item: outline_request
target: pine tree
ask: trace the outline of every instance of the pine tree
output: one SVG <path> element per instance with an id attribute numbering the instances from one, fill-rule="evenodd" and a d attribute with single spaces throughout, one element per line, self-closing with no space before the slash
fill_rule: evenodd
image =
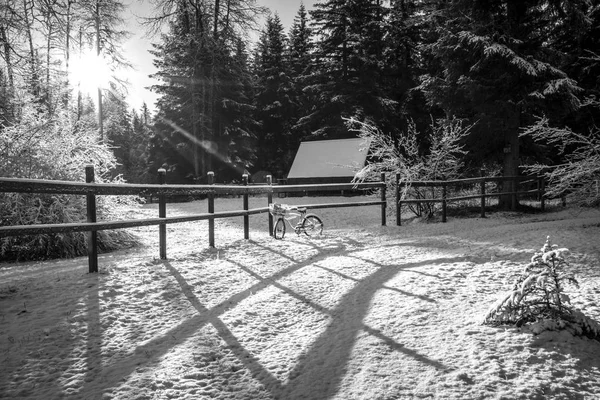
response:
<path id="1" fill-rule="evenodd" d="M 310 137 L 310 132 L 303 124 L 298 125 L 297 123 L 304 115 L 305 110 L 309 109 L 314 98 L 304 91 L 306 84 L 309 79 L 311 73 L 312 59 L 314 47 L 312 40 L 312 31 L 309 26 L 310 20 L 304 4 L 301 4 L 292 24 L 289 35 L 289 44 L 287 50 L 287 56 L 290 67 L 290 78 L 292 82 L 292 90 L 291 94 L 292 102 L 291 120 L 292 122 L 289 146 L 292 152 L 296 151 L 301 141 L 306 138 Z"/>
<path id="2" fill-rule="evenodd" d="M 311 56 L 313 45 L 311 41 L 312 33 L 309 24 L 309 18 L 304 4 L 301 4 L 295 17 L 289 34 L 289 60 L 292 71 L 293 77 L 299 77 L 305 73 L 310 64 Z"/>
<path id="3" fill-rule="evenodd" d="M 481 2 L 470 0 L 462 0 L 449 3 L 440 2 L 441 9 L 429 16 L 429 23 L 436 28 L 434 39 L 420 48 L 430 60 L 428 74 L 424 75 L 420 86 L 430 105 L 441 108 L 447 115 L 478 121 L 468 147 L 480 157 L 480 162 L 484 159 L 496 159 L 504 164 L 504 175 L 518 175 L 520 155 L 519 130 L 531 122 L 534 114 L 553 109 L 560 109 L 562 115 L 577 110 L 580 105 L 577 95 L 580 89 L 557 64 L 563 55 L 559 50 L 547 45 L 548 30 L 560 21 L 560 9 L 567 2 L 504 0 Z M 512 191 L 513 187 L 507 184 L 505 191 Z M 505 206 L 509 205 L 506 199 L 502 199 Z"/>
<path id="4" fill-rule="evenodd" d="M 202 140 L 200 125 L 199 104 L 203 97 L 204 80 L 199 78 L 199 69 L 193 65 L 202 65 L 199 38 L 188 32 L 189 26 L 188 16 L 183 9 L 180 18 L 171 24 L 170 32 L 162 36 L 162 42 L 154 45 L 155 50 L 151 51 L 155 57 L 154 64 L 158 71 L 155 77 L 162 81 L 151 88 L 160 95 L 156 104 L 157 110 L 155 127 L 157 134 L 153 139 L 153 150 L 151 156 L 153 163 L 151 168 L 155 170 L 163 166 L 168 167 L 170 179 L 175 182 L 188 181 L 207 172 L 201 163 L 200 144 Z"/>
<path id="5" fill-rule="evenodd" d="M 130 181 L 131 177 L 130 172 L 135 161 L 132 156 L 131 151 L 134 139 L 134 133 L 132 125 L 132 116 L 125 102 L 119 98 L 110 97 L 104 101 L 105 123 L 105 128 L 106 138 L 111 145 L 118 165 L 112 172 L 113 176 L 122 175 L 125 180 Z"/>
<path id="6" fill-rule="evenodd" d="M 275 176 L 282 176 L 287 173 L 293 157 L 292 150 L 290 146 L 290 118 L 292 111 L 292 83 L 290 78 L 289 65 L 285 58 L 285 51 L 286 39 L 279 16 L 277 14 L 267 19 L 265 31 L 261 38 L 258 64 L 256 69 L 258 73 L 257 79 L 258 89 L 256 95 L 256 118 L 261 124 L 260 132 L 258 136 L 258 149 L 256 169 L 269 171 Z"/>
<path id="7" fill-rule="evenodd" d="M 231 55 L 226 58 L 220 73 L 219 80 L 225 83 L 221 89 L 222 102 L 220 101 L 216 110 L 221 130 L 219 137 L 219 157 L 215 172 L 220 179 L 228 181 L 240 178 L 244 171 L 251 169 L 256 160 L 256 134 L 259 124 L 253 117 L 255 108 L 252 104 L 253 86 L 246 46 L 239 37 L 235 42 Z"/>
<path id="8" fill-rule="evenodd" d="M 161 36 L 162 42 L 156 45 L 153 53 L 158 71 L 156 75 L 162 82 L 152 88 L 160 95 L 157 105 L 158 110 L 154 127 L 157 133 L 152 142 L 151 168 L 167 166 L 171 172 L 171 179 L 178 181 L 205 181 L 208 172 L 216 170 L 218 179 L 224 179 L 226 174 L 236 173 L 251 165 L 254 157 L 246 141 L 253 136 L 250 100 L 247 95 L 249 77 L 240 38 L 235 33 L 239 26 L 237 22 L 243 5 L 252 1 L 222 1 L 212 9 L 202 2 L 178 2 L 177 19 L 171 22 L 169 32 Z"/>
<path id="9" fill-rule="evenodd" d="M 423 16 L 431 12 L 428 2 L 409 0 L 393 0 L 390 5 L 390 9 L 384 23 L 385 31 L 383 65 L 383 88 L 389 88 L 386 92 L 391 100 L 396 102 L 392 116 L 393 120 L 388 123 L 393 128 L 388 132 L 394 136 L 408 130 L 409 120 L 416 125 L 419 132 L 426 132 L 430 130 L 431 114 L 423 98 L 418 91 L 413 90 L 418 84 L 418 78 L 423 72 L 424 61 L 418 48 L 427 34 L 429 28 L 424 22 Z M 420 138 L 421 141 L 426 141 L 430 138 Z"/>
<path id="10" fill-rule="evenodd" d="M 360 120 L 374 120 L 385 124 L 388 116 L 394 114 L 397 103 L 391 99 L 383 86 L 384 31 L 382 27 L 388 11 L 380 0 L 330 0 L 314 4 L 315 9 L 311 11 L 313 32 L 318 39 L 315 51 L 314 70 L 310 77 L 306 91 L 317 98 L 309 113 L 299 121 L 299 126 L 306 125 L 317 138 L 339 138 L 355 136 L 344 127 L 343 117 L 355 117 Z M 385 130 L 389 126 L 381 126 Z"/>

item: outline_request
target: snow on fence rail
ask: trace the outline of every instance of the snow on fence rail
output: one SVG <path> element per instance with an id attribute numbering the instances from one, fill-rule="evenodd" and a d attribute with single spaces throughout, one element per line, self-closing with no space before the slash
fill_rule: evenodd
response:
<path id="1" fill-rule="evenodd" d="M 166 185 L 166 172 L 163 168 L 158 171 L 159 184 L 113 184 L 95 183 L 94 167 L 89 164 L 86 168 L 86 182 L 55 181 L 32 179 L 0 178 L 0 192 L 35 193 L 85 195 L 87 207 L 87 222 L 76 223 L 23 225 L 0 227 L 0 237 L 55 233 L 88 232 L 87 247 L 89 272 L 98 272 L 97 241 L 97 231 L 111 229 L 120 229 L 144 226 L 159 225 L 159 250 L 161 259 L 166 259 L 166 224 L 205 220 L 209 220 L 209 246 L 214 248 L 214 220 L 219 218 L 244 217 L 244 238 L 249 240 L 249 215 L 267 213 L 269 220 L 269 234 L 273 232 L 273 219 L 269 212 L 268 204 L 264 207 L 249 209 L 248 198 L 250 194 L 267 194 L 267 202 L 272 203 L 274 193 L 304 192 L 334 190 L 379 189 L 381 194 L 381 200 L 344 203 L 310 204 L 301 206 L 310 209 L 318 209 L 377 205 L 381 206 L 381 223 L 386 226 L 386 193 L 385 174 L 381 174 L 381 180 L 374 182 L 339 184 L 311 184 L 276 186 L 272 185 L 272 178 L 268 176 L 266 185 L 248 185 L 248 176 L 243 174 L 242 185 L 214 185 L 214 172 L 208 172 L 209 185 Z M 97 195 L 124 195 L 159 196 L 159 218 L 152 218 L 114 221 L 96 221 L 96 199 Z M 174 217 L 166 217 L 166 197 L 174 195 L 196 195 L 205 193 L 208 198 L 208 213 Z M 243 194 L 243 210 L 214 212 L 215 194 Z"/>
<path id="2" fill-rule="evenodd" d="M 399 172 L 396 176 L 396 225 L 401 226 L 401 210 L 402 204 L 437 203 L 442 203 L 442 222 L 447 222 L 447 202 L 475 199 L 481 199 L 481 217 L 485 218 L 485 199 L 491 197 L 510 196 L 511 200 L 512 208 L 516 208 L 517 200 L 519 195 L 530 194 L 536 194 L 540 202 L 540 207 L 543 212 L 545 209 L 545 182 L 542 176 L 523 176 L 481 177 L 475 178 L 459 179 L 444 181 L 422 181 L 402 182 Z M 404 187 L 441 187 L 442 191 L 441 198 L 428 198 L 408 199 L 402 198 L 400 189 Z M 479 194 L 461 196 L 447 197 L 448 186 L 469 185 L 480 184 Z M 509 183 L 510 190 L 501 192 L 486 193 L 485 182 L 505 182 Z M 517 184 L 532 183 L 536 183 L 536 188 L 532 190 L 516 190 Z"/>

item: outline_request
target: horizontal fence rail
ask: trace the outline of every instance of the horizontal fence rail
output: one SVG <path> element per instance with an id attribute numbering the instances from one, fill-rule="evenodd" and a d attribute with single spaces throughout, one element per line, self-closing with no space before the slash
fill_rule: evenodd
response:
<path id="1" fill-rule="evenodd" d="M 215 232 L 214 220 L 220 218 L 244 217 L 244 238 L 249 240 L 249 215 L 268 213 L 269 234 L 272 235 L 273 221 L 268 205 L 273 202 L 273 193 L 337 191 L 363 189 L 379 189 L 381 193 L 381 200 L 344 203 L 310 204 L 300 206 L 309 209 L 319 209 L 364 206 L 381 206 L 382 225 L 386 225 L 386 193 L 385 175 L 381 173 L 381 180 L 375 182 L 290 185 L 272 185 L 271 176 L 267 176 L 267 184 L 249 185 L 247 175 L 242 175 L 242 185 L 224 185 L 214 184 L 214 173 L 208 172 L 208 185 L 166 185 L 166 172 L 163 168 L 158 171 L 158 184 L 127 184 L 95 183 L 94 166 L 86 166 L 86 182 L 53 181 L 32 179 L 0 178 L 0 192 L 82 195 L 86 196 L 86 207 L 87 211 L 86 222 L 74 223 L 22 225 L 16 226 L 0 226 L 0 238 L 11 236 L 81 232 L 88 232 L 87 249 L 89 265 L 89 272 L 98 272 L 98 255 L 97 231 L 159 225 L 159 251 L 161 260 L 167 258 L 166 224 L 208 220 L 209 226 L 209 247 L 215 247 Z M 152 218 L 110 221 L 96 221 L 96 195 L 135 195 L 146 197 L 159 196 L 158 218 Z M 166 198 L 171 195 L 206 195 L 208 200 L 208 212 L 192 215 L 167 217 Z M 220 194 L 243 195 L 242 210 L 214 212 L 215 197 Z M 248 196 L 256 194 L 267 194 L 267 206 L 249 209 Z"/>
<path id="2" fill-rule="evenodd" d="M 276 193 L 322 191 L 332 191 L 377 188 L 381 188 L 381 182 L 322 184 L 290 185 L 279 186 L 271 185 L 253 185 L 247 186 L 225 185 L 169 185 L 165 186 L 154 184 L 120 184 L 90 183 L 9 178 L 0 178 L 0 192 L 40 193 L 51 194 L 60 194 L 83 195 L 91 194 L 98 195 L 137 195 L 141 196 L 164 195 L 193 195 L 214 193 L 241 194 L 261 194 L 269 192 Z"/>
<path id="3" fill-rule="evenodd" d="M 466 200 L 480 199 L 481 218 L 485 218 L 485 199 L 493 197 L 510 196 L 511 200 L 511 208 L 515 209 L 519 195 L 535 194 L 539 200 L 541 210 L 545 211 L 545 182 L 542 176 L 521 176 L 483 177 L 450 180 L 444 181 L 424 181 L 402 182 L 400 174 L 396 174 L 396 225 L 401 226 L 401 210 L 403 204 L 421 204 L 442 203 L 442 222 L 447 222 L 447 203 Z M 403 188 L 412 188 L 417 188 L 422 187 L 441 188 L 441 197 L 431 198 L 403 198 L 401 193 Z M 448 197 L 448 188 L 463 185 L 479 185 L 479 194 L 456 196 Z M 490 193 L 486 193 L 486 183 L 491 182 L 501 183 L 508 182 L 510 190 Z M 532 183 L 536 185 L 536 189 L 524 190 L 516 190 L 516 186 L 519 184 Z"/>

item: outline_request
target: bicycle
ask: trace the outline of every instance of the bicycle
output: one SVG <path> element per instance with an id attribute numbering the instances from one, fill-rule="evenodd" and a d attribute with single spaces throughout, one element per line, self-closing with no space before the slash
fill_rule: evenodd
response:
<path id="1" fill-rule="evenodd" d="M 286 230 L 286 220 L 291 229 L 293 229 L 297 235 L 304 233 L 308 236 L 320 235 L 323 230 L 323 224 L 321 219 L 317 216 L 313 214 L 307 214 L 307 207 L 298 207 L 275 203 L 271 203 L 269 206 L 269 211 L 276 220 L 273 230 L 273 236 L 277 239 L 281 240 L 285 236 Z"/>

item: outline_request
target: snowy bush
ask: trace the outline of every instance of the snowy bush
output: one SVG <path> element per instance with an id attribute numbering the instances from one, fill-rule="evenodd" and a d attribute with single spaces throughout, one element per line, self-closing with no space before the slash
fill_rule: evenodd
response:
<path id="1" fill-rule="evenodd" d="M 552 165 L 536 164 L 528 167 L 526 171 L 532 174 L 543 174 L 548 182 L 546 196 L 553 198 L 569 195 L 570 201 L 581 206 L 600 207 L 600 129 L 596 128 L 586 135 L 574 132 L 568 128 L 555 128 L 550 126 L 547 118 L 543 118 L 523 132 L 522 136 L 531 136 L 534 140 L 556 146 L 558 153 L 563 156 L 566 162 L 558 165 Z"/>
<path id="2" fill-rule="evenodd" d="M 85 164 L 94 164 L 97 182 L 109 181 L 110 172 L 115 166 L 115 159 L 108 145 L 96 142 L 97 132 L 94 126 L 88 123 L 73 121 L 66 112 L 49 117 L 36 111 L 33 107 L 25 107 L 20 123 L 0 129 L 0 176 L 4 177 L 60 180 L 85 182 Z M 86 220 L 86 205 L 84 196 L 26 193 L 0 193 L 0 225 L 5 226 L 81 222 Z M 67 234 L 44 234 L 25 236 L 13 236 L 0 239 L 0 259 L 7 260 L 38 259 L 84 255 L 86 251 L 86 233 L 71 233 Z M 99 196 L 97 201 L 98 219 L 116 219 L 137 203 L 131 196 Z M 98 231 L 99 249 L 105 251 L 132 246 L 135 242 L 131 234 L 122 231 Z"/>
<path id="3" fill-rule="evenodd" d="M 371 159 L 364 168 L 355 175 L 354 182 L 361 182 L 368 179 L 378 179 L 382 172 L 387 173 L 389 190 L 395 190 L 395 174 L 400 173 L 400 183 L 404 184 L 401 194 L 401 198 L 441 198 L 441 188 L 412 187 L 411 183 L 416 181 L 437 180 L 446 180 L 459 178 L 463 165 L 462 158 L 466 153 L 461 142 L 469 133 L 473 125 L 464 126 L 462 120 L 453 118 L 433 120 L 430 125 L 430 132 L 427 149 L 423 150 L 421 141 L 424 136 L 418 132 L 414 123 L 409 120 L 407 130 L 398 138 L 394 139 L 371 124 L 349 119 L 347 123 L 351 129 L 359 132 L 359 136 L 370 141 L 370 151 Z M 417 216 L 432 217 L 440 204 L 430 203 L 422 203 L 406 206 Z"/>
<path id="4" fill-rule="evenodd" d="M 556 245 L 550 245 L 549 236 L 540 251 L 535 253 L 530 262 L 516 279 L 513 289 L 502 296 L 491 308 L 484 317 L 484 324 L 497 325 L 513 324 L 519 326 L 529 323 L 534 334 L 546 330 L 567 329 L 577 335 L 583 335 L 600 340 L 600 325 L 571 306 L 569 296 L 564 292 L 567 286 L 578 287 L 578 283 L 573 274 L 567 271 L 568 265 L 566 257 L 569 251 L 565 248 L 560 248 Z"/>

